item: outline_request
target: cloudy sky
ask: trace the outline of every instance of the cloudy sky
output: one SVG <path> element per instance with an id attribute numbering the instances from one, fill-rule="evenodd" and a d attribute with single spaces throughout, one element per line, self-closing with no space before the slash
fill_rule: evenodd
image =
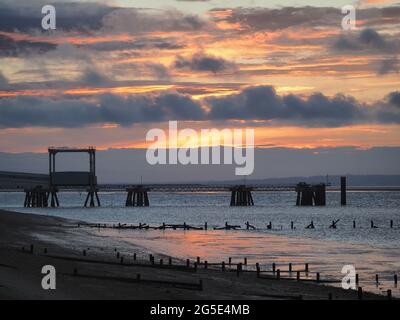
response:
<path id="1" fill-rule="evenodd" d="M 147 130 L 167 126 L 167 120 L 179 120 L 181 128 L 224 128 L 247 127 L 256 129 L 256 146 L 264 147 L 315 148 L 354 147 L 362 149 L 400 146 L 400 1 L 378 0 L 299 1 L 235 0 L 193 0 L 35 1 L 16 1 L 0 0 L 0 152 L 45 151 L 49 145 L 63 146 L 94 145 L 101 149 L 143 147 Z M 41 27 L 41 7 L 51 2 L 57 10 L 57 31 L 44 31 Z M 348 31 L 343 30 L 341 7 L 350 4 L 357 8 L 357 29 Z"/>

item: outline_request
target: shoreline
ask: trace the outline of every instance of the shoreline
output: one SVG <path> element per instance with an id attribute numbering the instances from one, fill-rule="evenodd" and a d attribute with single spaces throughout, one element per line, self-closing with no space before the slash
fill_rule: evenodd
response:
<path id="1" fill-rule="evenodd" d="M 202 264 L 194 271 L 193 260 L 187 269 L 184 261 L 171 257 L 173 266 L 169 266 L 169 257 L 160 255 L 156 252 L 149 252 L 131 242 L 129 252 L 119 252 L 118 247 L 126 247 L 126 242 L 122 245 L 122 240 L 92 234 L 83 228 L 76 228 L 78 221 L 48 216 L 11 212 L 0 210 L 0 288 L 0 299 L 136 299 L 140 300 L 199 299 L 301 299 L 320 299 L 327 300 L 329 295 L 334 299 L 358 299 L 358 292 L 306 281 L 296 281 L 283 279 L 277 280 L 275 276 L 264 275 L 258 279 L 255 272 L 242 272 L 238 277 L 235 270 L 222 271 L 209 266 L 206 270 Z M 43 265 L 54 265 L 57 272 L 57 290 L 43 290 L 41 286 L 41 269 Z M 381 295 L 364 292 L 363 299 L 388 299 Z M 158 260 L 151 264 L 149 260 L 149 253 L 163 260 L 163 264 Z M 33 254 L 29 252 L 31 243 L 34 247 Z M 140 273 L 140 281 L 136 278 Z"/>

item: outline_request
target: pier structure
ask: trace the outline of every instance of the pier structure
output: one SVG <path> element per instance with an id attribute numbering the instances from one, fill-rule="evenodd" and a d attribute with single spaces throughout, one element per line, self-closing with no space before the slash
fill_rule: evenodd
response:
<path id="1" fill-rule="evenodd" d="M 45 188 L 41 186 L 37 186 L 33 188 L 28 188 L 24 189 L 25 194 L 24 207 L 35 207 L 40 208 L 52 206 L 51 207 L 59 207 L 59 202 L 57 194 L 58 191 L 57 188 Z"/>
<path id="2" fill-rule="evenodd" d="M 59 148 L 53 147 L 48 148 L 49 158 L 49 183 L 51 199 L 51 206 L 59 206 L 58 196 L 57 198 L 58 187 L 86 187 L 87 195 L 84 206 L 91 206 L 89 207 L 101 206 L 98 194 L 96 171 L 96 147 L 80 148 L 71 148 L 63 147 Z M 56 172 L 56 155 L 60 153 L 87 153 L 89 156 L 89 172 L 75 172 L 71 171 L 67 172 Z"/>
<path id="3" fill-rule="evenodd" d="M 304 182 L 297 183 L 296 189 L 297 195 L 296 206 L 326 206 L 326 185 L 322 183 L 315 185 L 310 185 Z"/>
<path id="4" fill-rule="evenodd" d="M 126 206 L 127 207 L 135 207 L 133 206 L 142 207 L 147 207 L 150 205 L 149 201 L 148 192 L 150 189 L 145 187 L 142 185 L 138 185 L 136 186 L 127 188 L 126 191 L 127 191 Z"/>
<path id="5" fill-rule="evenodd" d="M 48 207 L 48 190 L 45 189 L 40 186 L 35 187 L 27 189 L 24 190 L 25 194 L 24 207 Z"/>
<path id="6" fill-rule="evenodd" d="M 251 187 L 248 187 L 244 185 L 238 185 L 240 186 L 235 186 L 231 188 L 230 187 L 231 194 L 231 198 L 230 205 L 233 206 L 254 206 L 254 201 L 251 193 L 252 189 Z"/>

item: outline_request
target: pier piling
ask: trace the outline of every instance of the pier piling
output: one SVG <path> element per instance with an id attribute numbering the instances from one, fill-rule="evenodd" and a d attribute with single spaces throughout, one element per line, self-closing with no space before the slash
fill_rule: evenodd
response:
<path id="1" fill-rule="evenodd" d="M 343 206 L 347 205 L 346 188 L 347 180 L 345 176 L 342 176 L 341 179 L 341 205 Z"/>
<path id="2" fill-rule="evenodd" d="M 148 192 L 150 189 L 145 187 L 141 185 L 136 185 L 138 186 L 128 188 L 126 189 L 127 193 L 127 196 L 125 206 L 128 207 L 135 207 L 133 206 L 142 207 L 147 207 L 150 205 L 149 202 Z"/>
<path id="3" fill-rule="evenodd" d="M 91 207 L 95 207 L 96 205 L 100 207 L 101 206 L 99 197 L 98 195 L 99 189 L 95 187 L 91 187 L 87 189 L 87 195 L 84 206 L 87 207 L 89 203 L 90 208 Z"/>
<path id="4" fill-rule="evenodd" d="M 231 198 L 230 205 L 233 206 L 254 206 L 254 201 L 251 193 L 252 189 L 253 188 L 247 187 L 244 185 L 240 185 L 231 188 Z"/>
<path id="5" fill-rule="evenodd" d="M 315 185 L 310 185 L 304 182 L 299 182 L 296 187 L 295 190 L 297 193 L 296 206 L 326 206 L 326 185 L 322 183 Z"/>

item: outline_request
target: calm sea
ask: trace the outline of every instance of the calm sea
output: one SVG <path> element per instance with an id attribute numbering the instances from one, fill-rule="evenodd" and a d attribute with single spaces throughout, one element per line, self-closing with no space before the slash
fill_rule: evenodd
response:
<path id="1" fill-rule="evenodd" d="M 59 195 L 62 208 L 50 209 L 22 208 L 24 194 L 10 192 L 0 193 L 0 207 L 11 210 L 49 215 L 102 223 L 146 223 L 156 226 L 164 223 L 179 224 L 184 223 L 202 227 L 206 221 L 210 230 L 206 231 L 158 230 L 93 230 L 92 232 L 125 240 L 129 251 L 129 243 L 134 243 L 146 249 L 181 258 L 193 258 L 200 256 L 210 262 L 220 262 L 230 257 L 241 262 L 246 256 L 250 265 L 258 262 L 266 269 L 270 269 L 273 261 L 282 269 L 286 269 L 289 262 L 293 264 L 295 269 L 304 269 L 304 263 L 309 263 L 312 271 L 320 271 L 322 277 L 338 279 L 342 277 L 341 270 L 344 264 L 353 264 L 360 275 L 360 284 L 367 290 L 381 292 L 391 288 L 394 295 L 400 295 L 400 290 L 393 285 L 393 274 L 400 274 L 400 192 L 364 192 L 348 192 L 348 206 L 340 207 L 340 194 L 336 192 L 327 192 L 327 207 L 295 207 L 296 196 L 295 192 L 254 192 L 253 197 L 256 205 L 252 207 L 229 207 L 230 194 L 225 192 L 209 193 L 150 193 L 150 208 L 124 208 L 126 194 L 124 192 L 100 193 L 102 208 L 82 208 L 86 194 L 77 192 L 64 192 Z M 258 229 L 254 231 L 217 231 L 211 230 L 215 226 L 223 226 L 226 222 L 244 227 L 247 220 Z M 332 220 L 338 220 L 337 229 L 328 228 Z M 375 273 L 379 273 L 380 283 L 375 285 Z M 312 221 L 316 229 L 304 228 Z M 265 228 L 270 221 L 272 225 L 272 231 Z M 370 228 L 371 219 L 377 228 Z M 290 228 L 291 221 L 293 221 L 295 229 Z M 389 227 L 392 219 L 394 227 Z M 353 220 L 357 222 L 353 229 Z"/>

